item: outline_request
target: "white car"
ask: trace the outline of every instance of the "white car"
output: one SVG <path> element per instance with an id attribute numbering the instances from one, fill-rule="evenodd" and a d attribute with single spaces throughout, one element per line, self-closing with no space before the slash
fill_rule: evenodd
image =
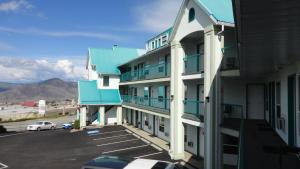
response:
<path id="1" fill-rule="evenodd" d="M 56 129 L 56 124 L 49 121 L 40 121 L 38 122 L 34 123 L 36 124 L 29 125 L 27 126 L 27 130 L 29 131 L 33 131 L 48 130 L 52 130 Z"/>
<path id="2" fill-rule="evenodd" d="M 81 169 L 180 169 L 180 168 L 177 164 L 169 162 L 147 159 L 143 159 L 127 158 L 115 156 L 100 156 L 88 162 L 83 166 L 82 165 Z"/>

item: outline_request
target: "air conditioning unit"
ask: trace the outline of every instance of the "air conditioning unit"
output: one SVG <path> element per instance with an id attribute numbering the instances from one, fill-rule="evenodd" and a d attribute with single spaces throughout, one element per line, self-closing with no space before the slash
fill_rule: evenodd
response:
<path id="1" fill-rule="evenodd" d="M 193 142 L 189 141 L 188 144 L 189 147 L 193 147 Z"/>
<path id="2" fill-rule="evenodd" d="M 169 133 L 165 133 L 165 136 L 168 137 L 169 135 Z"/>
<path id="3" fill-rule="evenodd" d="M 151 130 L 152 127 L 149 125 L 148 128 L 149 129 Z"/>
<path id="4" fill-rule="evenodd" d="M 278 129 L 280 129 L 284 131 L 285 129 L 285 119 L 283 118 L 279 118 L 278 117 L 277 122 Z"/>

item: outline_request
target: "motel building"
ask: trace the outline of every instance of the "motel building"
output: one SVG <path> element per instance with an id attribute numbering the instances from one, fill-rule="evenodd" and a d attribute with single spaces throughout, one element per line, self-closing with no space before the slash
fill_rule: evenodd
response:
<path id="1" fill-rule="evenodd" d="M 170 143 L 169 154 L 174 160 L 183 159 L 185 150 L 200 160 L 204 160 L 204 165 L 200 168 L 244 168 L 248 162 L 246 158 L 273 156 L 253 148 L 261 143 L 267 144 L 273 141 L 287 146 L 300 147 L 300 94 L 300 62 L 299 57 L 279 55 L 273 58 L 260 54 L 264 52 L 262 40 L 258 43 L 246 38 L 242 39 L 243 32 L 240 26 L 243 22 L 233 16 L 241 10 L 230 0 L 183 0 L 183 1 L 174 23 L 170 28 L 148 40 L 145 49 L 132 49 L 115 46 L 111 49 L 91 48 L 88 53 L 87 62 L 88 80 L 78 82 L 81 127 L 86 127 L 86 120 L 96 125 L 126 124 L 134 126 Z M 250 49 L 239 45 L 242 42 L 257 46 Z M 268 135 L 264 135 L 262 131 L 269 131 Z M 239 26 L 234 25 L 237 19 Z M 281 55 L 284 51 L 277 51 Z"/>

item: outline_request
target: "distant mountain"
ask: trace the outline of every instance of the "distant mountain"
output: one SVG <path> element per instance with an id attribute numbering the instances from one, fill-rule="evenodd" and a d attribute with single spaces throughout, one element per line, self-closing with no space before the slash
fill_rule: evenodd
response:
<path id="1" fill-rule="evenodd" d="M 67 82 L 62 80 L 58 78 L 55 78 L 47 80 L 41 82 L 26 84 L 18 84 L 4 83 L 0 83 L 0 90 L 3 88 L 2 92 L 0 91 L 0 103 L 7 102 L 14 102 L 12 103 L 20 102 L 28 100 L 38 100 L 42 99 L 50 101 L 55 100 L 75 99 L 77 98 L 77 83 L 75 82 Z"/>

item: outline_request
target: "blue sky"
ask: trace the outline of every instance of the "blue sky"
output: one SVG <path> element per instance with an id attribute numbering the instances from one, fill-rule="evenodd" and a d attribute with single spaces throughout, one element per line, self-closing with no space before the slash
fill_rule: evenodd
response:
<path id="1" fill-rule="evenodd" d="M 174 21 L 182 0 L 75 0 L 0 0 L 0 81 L 15 82 L 27 82 L 44 80 L 49 78 L 58 77 L 68 80 L 75 80 L 84 78 L 86 73 L 84 66 L 88 47 L 104 47 L 108 48 L 115 44 L 126 47 L 144 48 L 146 40 L 171 26 Z"/>

